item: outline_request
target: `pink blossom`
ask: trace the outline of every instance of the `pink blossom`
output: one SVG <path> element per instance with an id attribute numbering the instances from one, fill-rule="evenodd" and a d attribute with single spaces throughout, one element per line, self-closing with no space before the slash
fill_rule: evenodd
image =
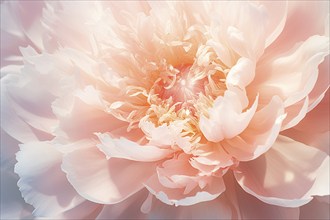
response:
<path id="1" fill-rule="evenodd" d="M 268 218 L 287 219 L 329 217 L 329 1 L 296 2 L 274 1 L 249 2 L 229 1 L 196 2 L 130 1 L 44 1 L 1 2 L 1 172 L 1 218 L 26 218 L 43 217 L 54 219 L 180 218 L 233 219 Z"/>

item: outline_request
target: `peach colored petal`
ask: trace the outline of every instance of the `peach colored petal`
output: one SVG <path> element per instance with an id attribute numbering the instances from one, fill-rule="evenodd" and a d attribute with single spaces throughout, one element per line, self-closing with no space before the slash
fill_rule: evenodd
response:
<path id="1" fill-rule="evenodd" d="M 311 111 L 323 98 L 325 94 L 329 87 L 330 83 L 329 67 L 330 63 L 329 62 L 330 58 L 328 55 L 325 59 L 325 61 L 320 64 L 319 67 L 319 73 L 317 81 L 312 91 L 310 92 L 309 97 L 309 106 L 308 111 Z"/>
<path id="2" fill-rule="evenodd" d="M 255 63 L 249 59 L 242 57 L 237 61 L 237 62 L 231 69 L 228 74 L 226 80 L 227 87 L 229 87 L 228 84 L 231 85 L 238 86 L 244 90 L 246 86 L 251 83 L 254 78 L 255 72 Z"/>
<path id="3" fill-rule="evenodd" d="M 104 154 L 96 147 L 91 147 L 74 151 L 64 156 L 62 166 L 62 170 L 67 173 L 67 177 L 69 181 L 80 195 L 89 200 L 97 203 L 108 204 L 112 204 L 120 202 L 137 192 L 143 188 L 143 184 L 152 174 L 155 170 L 155 163 L 146 163 L 114 158 L 107 160 Z"/>
<path id="4" fill-rule="evenodd" d="M 305 117 L 299 124 L 292 128 L 284 131 L 280 134 L 282 134 L 307 145 L 318 148 L 318 149 L 323 151 L 329 155 L 329 139 L 330 131 L 329 133 L 330 128 L 329 121 L 329 90 L 325 95 L 320 104 L 315 107 L 311 112 L 307 113 Z"/>
<path id="5" fill-rule="evenodd" d="M 234 92 L 227 90 L 225 93 L 224 97 L 221 96 L 216 99 L 212 108 L 208 112 L 210 116 L 209 118 L 202 116 L 199 123 L 200 128 L 204 135 L 209 141 L 218 142 L 224 139 L 229 139 L 234 137 L 239 134 L 247 127 L 255 112 L 257 108 L 258 103 L 258 99 L 257 97 L 251 108 L 242 113 L 242 105 L 238 97 Z"/>
<path id="6" fill-rule="evenodd" d="M 225 189 L 224 183 L 222 178 L 214 178 L 211 184 L 207 186 L 203 189 L 198 189 L 197 187 L 188 193 L 184 195 L 184 189 L 180 188 L 173 188 L 173 189 L 165 187 L 160 183 L 158 177 L 154 174 L 145 184 L 146 188 L 161 201 L 165 203 L 170 205 L 181 206 L 187 206 L 196 204 L 205 201 L 209 201 L 214 199 L 218 197 Z"/>
<path id="7" fill-rule="evenodd" d="M 237 211 L 241 215 L 236 219 L 299 219 L 299 208 L 294 208 L 284 207 L 273 205 L 268 204 L 261 201 L 257 198 L 245 192 L 237 183 L 233 177 L 233 180 L 229 180 L 229 176 L 225 176 L 226 180 L 227 186 L 225 194 L 229 199 L 229 200 L 232 205 L 237 207 Z"/>
<path id="8" fill-rule="evenodd" d="M 61 136 L 73 141 L 81 139 L 94 137 L 94 132 L 104 132 L 108 131 L 125 126 L 127 123 L 120 121 L 111 115 L 107 113 L 103 110 L 95 107 L 95 105 L 90 105 L 81 100 L 79 97 L 63 97 L 65 98 L 58 99 L 56 103 L 53 104 L 53 108 L 56 112 L 58 116 L 59 121 L 59 125 L 56 132 Z"/>
<path id="9" fill-rule="evenodd" d="M 238 182 L 244 190 L 266 203 L 287 207 L 297 207 L 307 203 L 311 200 L 313 195 L 328 195 L 329 191 L 328 183 L 329 179 L 329 158 L 325 153 L 283 136 L 279 136 L 271 150 L 256 160 L 244 163 L 240 163 L 238 171 L 234 173 Z M 297 186 L 296 182 L 299 182 L 299 186 Z M 321 181 L 327 178 L 327 181 Z"/>
<path id="10" fill-rule="evenodd" d="M 283 104 L 281 100 L 277 97 L 273 97 L 271 101 L 263 108 L 256 112 L 249 125 L 239 136 L 221 142 L 221 144 L 224 148 L 230 155 L 235 156 L 238 160 L 243 161 L 255 159 L 270 149 L 275 141 L 280 130 L 282 122 L 285 117 L 283 113 Z"/>
<path id="11" fill-rule="evenodd" d="M 191 148 L 191 144 L 189 141 L 189 137 L 182 137 L 181 133 L 183 129 L 185 121 L 176 121 L 168 125 L 164 124 L 160 126 L 156 127 L 153 123 L 142 119 L 139 124 L 139 126 L 144 133 L 145 133 L 146 137 L 149 141 L 149 144 L 161 147 L 172 146 L 172 147 L 175 145 L 179 147 L 185 151 L 185 152 L 189 152 L 190 148 Z"/>
<path id="12" fill-rule="evenodd" d="M 116 204 L 106 205 L 104 205 L 102 209 L 95 219 L 99 220 L 103 219 L 106 220 L 110 218 L 111 219 L 145 219 L 146 215 L 142 212 L 141 211 L 141 207 L 144 201 L 148 194 L 148 191 L 145 189 L 143 189 L 121 202 Z"/>
<path id="13" fill-rule="evenodd" d="M 309 102 L 308 95 L 306 98 L 300 101 L 293 105 L 286 108 L 286 111 L 287 115 L 283 122 L 282 129 L 283 130 L 293 127 L 296 125 L 304 118 L 308 111 L 308 106 Z"/>
<path id="14" fill-rule="evenodd" d="M 281 56 L 273 56 L 262 62 L 257 68 L 256 79 L 248 90 L 253 93 L 260 93 L 261 99 L 272 96 L 276 94 L 281 96 L 285 101 L 285 106 L 289 106 L 299 101 L 308 95 L 314 87 L 318 74 L 318 66 L 329 53 L 329 38 L 322 36 L 315 36 L 317 35 L 311 37 L 297 47 L 292 48 L 285 54 L 281 54 Z M 285 80 L 285 84 L 281 83 Z"/>
<path id="15" fill-rule="evenodd" d="M 149 145 L 140 145 L 135 142 L 128 140 L 124 138 L 116 139 L 118 138 L 113 138 L 108 134 L 96 133 L 101 142 L 102 143 L 97 145 L 101 151 L 105 153 L 108 158 L 119 158 L 131 160 L 136 161 L 148 162 L 157 161 L 165 158 L 174 152 L 170 149 L 162 149 L 155 146 Z"/>
<path id="16" fill-rule="evenodd" d="M 64 213 L 72 210 L 84 203 L 90 208 L 83 210 L 87 212 L 80 212 L 80 216 L 88 215 L 90 210 L 94 210 L 97 205 L 90 202 L 86 202 L 86 200 L 77 194 L 67 180 L 65 175 L 60 168 L 62 160 L 62 154 L 54 149 L 54 147 L 47 142 L 29 142 L 31 143 L 19 145 L 21 149 L 17 154 L 17 160 L 18 162 L 15 167 L 15 172 L 21 177 L 17 184 L 26 202 L 33 205 L 35 208 L 33 214 L 37 216 L 59 216 Z M 31 162 L 31 158 L 38 158 L 32 164 Z"/>

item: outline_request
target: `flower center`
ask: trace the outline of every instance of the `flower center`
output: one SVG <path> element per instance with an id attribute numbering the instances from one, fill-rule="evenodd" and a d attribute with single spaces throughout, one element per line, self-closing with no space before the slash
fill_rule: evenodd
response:
<path id="1" fill-rule="evenodd" d="M 185 105 L 192 104 L 197 98 L 199 93 L 204 93 L 204 86 L 205 80 L 196 78 L 196 77 L 191 69 L 191 65 L 184 65 L 173 69 L 175 73 L 169 73 L 158 82 L 160 89 L 158 93 L 159 97 L 163 100 L 172 99 L 173 103 L 176 103 L 181 105 Z"/>

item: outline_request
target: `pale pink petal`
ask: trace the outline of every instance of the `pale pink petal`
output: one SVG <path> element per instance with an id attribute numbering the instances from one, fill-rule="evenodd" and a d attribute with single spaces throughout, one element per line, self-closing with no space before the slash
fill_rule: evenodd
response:
<path id="1" fill-rule="evenodd" d="M 146 216 L 145 213 L 141 212 L 141 206 L 143 205 L 143 201 L 145 200 L 149 193 L 146 189 L 143 189 L 138 192 L 121 202 L 116 204 L 106 205 L 104 205 L 101 211 L 97 216 L 95 219 L 106 219 L 104 220 L 111 219 L 145 219 Z"/>
<path id="2" fill-rule="evenodd" d="M 323 151 L 329 155 L 329 139 L 330 131 L 329 119 L 329 90 L 325 95 L 320 104 L 315 107 L 311 112 L 309 112 L 301 122 L 293 128 L 283 131 L 282 134 L 307 145 L 315 147 Z"/>
<path id="3" fill-rule="evenodd" d="M 164 124 L 160 126 L 156 127 L 153 123 L 145 120 L 141 120 L 139 124 L 139 126 L 141 129 L 145 134 L 146 135 L 150 145 L 153 145 L 161 147 L 173 146 L 176 145 L 182 149 L 186 152 L 189 152 L 191 145 L 188 137 L 182 137 L 181 133 L 184 127 L 184 125 L 185 121 L 176 121 L 168 125 Z"/>
<path id="4" fill-rule="evenodd" d="M 54 99 L 52 94 L 44 88 L 39 85 L 38 81 L 35 80 L 36 75 L 30 74 L 30 79 L 21 79 L 15 74 L 11 74 L 1 78 L 1 110 L 2 114 L 1 119 L 2 128 L 9 134 L 21 142 L 34 141 L 38 139 L 45 139 L 51 137 L 52 128 L 56 126 L 57 122 L 50 107 L 50 103 Z M 30 96 L 26 96 L 25 86 L 31 87 Z"/>
<path id="5" fill-rule="evenodd" d="M 238 86 L 244 90 L 246 86 L 251 83 L 251 82 L 254 78 L 255 72 L 255 63 L 249 59 L 242 57 L 241 57 L 233 67 L 232 67 L 227 76 L 226 81 L 227 86 L 230 85 Z"/>
<path id="6" fill-rule="evenodd" d="M 77 97 L 64 97 L 57 100 L 52 106 L 59 119 L 59 126 L 56 131 L 58 135 L 66 138 L 72 141 L 76 141 L 76 140 L 94 137 L 94 132 L 104 132 L 119 128 L 127 125 L 127 123 L 120 121 L 114 117 L 110 114 L 99 108 L 88 104 L 83 101 Z"/>
<path id="7" fill-rule="evenodd" d="M 225 150 L 221 145 L 222 144 L 212 144 L 210 143 L 205 146 L 200 146 L 198 150 L 194 152 L 194 156 L 190 159 L 189 163 L 194 167 L 199 170 L 203 173 L 210 174 L 216 171 L 220 168 L 225 168 L 229 166 L 233 165 L 233 163 L 232 156 L 228 154 Z"/>
<path id="8" fill-rule="evenodd" d="M 299 208 L 294 208 L 284 207 L 273 205 L 268 204 L 261 201 L 255 197 L 245 192 L 237 183 L 234 178 L 230 180 L 228 174 L 225 178 L 227 186 L 225 194 L 229 199 L 232 204 L 237 207 L 237 211 L 238 211 L 240 215 L 237 219 L 299 219 Z M 229 176 L 232 174 L 228 172 Z"/>
<path id="9" fill-rule="evenodd" d="M 170 149 L 162 149 L 158 147 L 150 145 L 140 145 L 137 143 L 124 138 L 113 138 L 108 134 L 96 133 L 101 142 L 102 143 L 97 145 L 101 151 L 105 153 L 108 158 L 121 158 L 136 161 L 142 161 L 148 162 L 157 161 L 162 159 L 168 156 L 174 152 Z"/>
<path id="10" fill-rule="evenodd" d="M 308 97 L 309 97 L 309 106 L 308 111 L 310 111 L 323 99 L 325 94 L 328 89 L 330 84 L 330 80 L 329 69 L 330 64 L 329 62 L 330 58 L 328 55 L 325 59 L 325 61 L 320 64 L 319 67 L 319 73 L 317 81 L 313 89 L 310 93 Z"/>
<path id="11" fill-rule="evenodd" d="M 108 204 L 112 204 L 120 202 L 137 192 L 143 188 L 143 184 L 155 171 L 155 164 L 151 163 L 146 163 L 114 158 L 107 160 L 105 155 L 96 147 L 92 147 L 83 149 L 79 149 L 66 155 L 63 160 L 62 169 L 67 173 L 67 177 L 69 181 L 80 195 L 89 200 L 97 203 Z"/>
<path id="12" fill-rule="evenodd" d="M 247 90 L 251 94 L 260 94 L 260 100 L 266 100 L 275 95 L 279 95 L 284 101 L 286 107 L 294 104 L 306 97 L 312 90 L 316 82 L 318 75 L 318 65 L 323 62 L 324 58 L 329 54 L 329 38 L 322 36 L 312 36 L 298 46 L 292 48 L 283 54 L 266 58 L 257 66 L 256 74 L 256 78 Z"/>
<path id="13" fill-rule="evenodd" d="M 256 112 L 249 125 L 240 135 L 231 139 L 227 139 L 221 142 L 221 144 L 228 153 L 233 156 L 242 161 L 251 160 L 256 158 L 270 149 L 275 141 L 280 131 L 282 122 L 285 117 L 283 113 L 283 104 L 281 100 L 277 97 L 273 97 L 271 101 L 263 108 Z"/>
<path id="14" fill-rule="evenodd" d="M 11 64 L 22 64 L 22 60 L 20 57 L 21 55 L 19 50 L 19 46 L 32 46 L 36 49 L 43 49 L 42 40 L 42 25 L 40 21 L 40 17 L 42 16 L 42 11 L 45 3 L 41 1 L 33 1 L 29 2 L 23 1 L 7 1 L 1 3 L 1 67 Z"/>
<path id="15" fill-rule="evenodd" d="M 20 145 L 21 149 L 17 154 L 17 163 L 15 167 L 15 172 L 19 175 L 20 179 L 17 184 L 26 202 L 33 205 L 35 209 L 32 213 L 37 216 L 59 216 L 67 211 L 70 211 L 87 201 L 77 194 L 77 193 L 67 180 L 65 173 L 61 171 L 62 154 L 54 149 L 54 147 L 47 142 L 32 142 L 30 143 Z M 81 218 L 89 214 L 87 209 L 80 211 Z M 89 202 L 88 202 L 87 206 L 92 208 L 97 205 Z"/>
<path id="16" fill-rule="evenodd" d="M 267 9 L 267 11 L 269 18 L 269 23 L 266 27 L 266 37 L 267 35 L 266 42 L 266 47 L 272 44 L 282 32 L 287 20 L 288 6 L 288 2 L 284 1 L 261 1 L 263 2 L 259 2 Z"/>
<path id="17" fill-rule="evenodd" d="M 221 96 L 216 99 L 213 106 L 209 111 L 209 118 L 202 116 L 200 120 L 199 125 L 201 130 L 204 135 L 209 141 L 218 142 L 224 139 L 229 139 L 234 137 L 239 134 L 247 127 L 255 112 L 257 108 L 258 102 L 258 97 L 253 104 L 249 109 L 242 113 L 242 105 L 237 94 L 231 91 L 227 90 L 224 97 Z"/>
<path id="18" fill-rule="evenodd" d="M 265 55 L 269 56 L 273 56 L 287 51 L 294 46 L 297 42 L 304 41 L 311 36 L 316 35 L 325 35 L 325 31 L 328 26 L 327 22 L 328 18 L 327 17 L 329 13 L 329 1 L 308 1 L 304 2 L 294 1 L 288 1 L 288 13 L 286 21 L 284 28 L 282 32 L 276 40 L 269 46 L 265 52 Z M 275 2 L 270 2 L 269 5 L 271 5 Z"/>
<path id="19" fill-rule="evenodd" d="M 279 136 L 272 148 L 264 155 L 253 161 L 240 164 L 237 172 L 235 172 L 235 176 L 238 182 L 244 190 L 266 203 L 287 207 L 297 207 L 307 203 L 311 200 L 313 195 L 328 195 L 329 191 L 328 183 L 329 179 L 329 156 L 318 150 L 305 145 L 283 136 Z M 296 184 L 298 181 L 299 185 Z"/>
<path id="20" fill-rule="evenodd" d="M 308 111 L 308 108 L 309 100 L 307 96 L 306 98 L 293 105 L 288 107 L 285 109 L 287 114 L 286 117 L 283 122 L 282 129 L 282 130 L 286 130 L 287 129 L 295 126 L 304 118 Z"/>
<path id="21" fill-rule="evenodd" d="M 187 206 L 199 203 L 205 201 L 209 201 L 214 199 L 218 197 L 221 193 L 225 191 L 225 187 L 222 178 L 214 177 L 212 182 L 207 186 L 201 190 L 197 185 L 193 190 L 186 194 L 184 194 L 184 188 L 168 188 L 163 186 L 159 181 L 157 175 L 153 175 L 145 184 L 146 188 L 157 198 L 161 201 L 165 203 L 170 205 L 181 206 Z"/>

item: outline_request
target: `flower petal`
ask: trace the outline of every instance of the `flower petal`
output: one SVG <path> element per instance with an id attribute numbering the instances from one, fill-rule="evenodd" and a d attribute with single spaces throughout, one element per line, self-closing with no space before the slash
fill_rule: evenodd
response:
<path id="1" fill-rule="evenodd" d="M 255 101 L 251 108 L 242 113 L 242 106 L 240 102 L 239 98 L 237 94 L 229 90 L 228 89 L 225 93 L 224 97 L 221 96 L 216 99 L 213 106 L 209 111 L 210 118 L 207 118 L 204 116 L 201 117 L 199 125 L 202 132 L 206 138 L 210 141 L 214 142 L 218 142 L 224 139 L 229 139 L 234 137 L 239 134 L 247 127 L 255 112 L 257 108 L 258 102 L 258 97 Z"/>
<path id="2" fill-rule="evenodd" d="M 157 161 L 162 159 L 174 152 L 170 149 L 162 149 L 155 146 L 147 145 L 142 146 L 132 141 L 128 140 L 124 138 L 116 139 L 118 138 L 112 138 L 109 134 L 103 133 L 105 134 L 98 133 L 96 134 L 99 138 L 102 143 L 97 145 L 101 151 L 105 153 L 107 157 L 112 158 L 121 158 L 136 161 L 142 161 L 148 162 Z"/>
<path id="3" fill-rule="evenodd" d="M 108 204 L 112 204 L 120 202 L 137 192 L 143 188 L 143 182 L 149 178 L 155 170 L 155 165 L 152 163 L 146 163 L 114 158 L 107 160 L 104 154 L 96 147 L 91 147 L 77 150 L 69 153 L 64 157 L 62 167 L 63 171 L 67 173 L 67 177 L 69 181 L 80 195 L 89 200 L 97 203 Z"/>
<path id="4" fill-rule="evenodd" d="M 279 133 L 283 119 L 284 119 L 285 115 L 283 115 L 283 104 L 281 100 L 277 97 L 273 97 L 271 101 L 263 108 L 256 113 L 252 119 L 247 129 L 238 136 L 234 138 L 225 140 L 221 144 L 229 154 L 237 158 L 238 160 L 243 161 L 254 159 L 269 150 L 275 141 Z"/>
<path id="5" fill-rule="evenodd" d="M 251 83 L 251 82 L 254 78 L 255 74 L 255 63 L 249 59 L 242 57 L 237 61 L 236 65 L 232 67 L 227 76 L 226 80 L 227 88 L 229 83 L 229 85 L 231 85 L 238 86 L 244 90 L 246 86 Z"/>
<path id="6" fill-rule="evenodd" d="M 225 191 L 225 186 L 222 178 L 214 177 L 212 182 L 209 185 L 202 189 L 198 189 L 197 187 L 185 195 L 183 188 L 168 188 L 163 186 L 159 181 L 157 175 L 153 175 L 149 180 L 145 182 L 145 185 L 148 190 L 160 200 L 165 203 L 170 205 L 181 206 L 188 206 L 196 204 L 201 202 L 208 201 L 212 200 L 218 197 L 221 193 Z"/>
<path id="7" fill-rule="evenodd" d="M 329 195 L 329 157 L 325 153 L 283 136 L 279 136 L 271 150 L 256 160 L 244 163 L 240 163 L 238 171 L 234 173 L 238 182 L 244 190 L 266 203 L 287 207 L 297 207 L 307 203 L 311 200 L 313 195 Z"/>
<path id="8" fill-rule="evenodd" d="M 15 167 L 15 172 L 21 177 L 17 184 L 26 202 L 33 205 L 35 208 L 33 214 L 37 216 L 58 216 L 67 211 L 70 211 L 87 201 L 78 195 L 67 180 L 65 175 L 60 168 L 62 158 L 62 154 L 54 149 L 48 142 L 33 142 L 20 145 L 21 151 L 17 153 L 17 163 Z M 80 211 L 80 216 L 83 217 L 87 213 L 85 211 Z M 90 203 L 86 206 L 93 206 L 96 204 Z"/>
<path id="9" fill-rule="evenodd" d="M 260 94 L 261 100 L 269 100 L 269 98 L 275 95 L 279 95 L 284 101 L 286 107 L 293 105 L 307 96 L 313 89 L 318 76 L 318 65 L 323 62 L 324 58 L 329 54 L 329 38 L 327 37 L 315 35 L 309 38 L 298 47 L 293 48 L 284 54 L 274 56 L 274 55 L 264 58 L 257 67 L 255 80 L 249 86 L 247 90 L 249 94 Z"/>
<path id="10" fill-rule="evenodd" d="M 235 206 L 236 206 L 241 216 L 237 219 L 299 219 L 299 208 L 294 208 L 284 207 L 273 205 L 268 204 L 261 201 L 255 197 L 245 192 L 238 184 L 234 178 L 230 182 L 226 175 L 225 180 L 228 186 L 226 189 L 225 195 L 228 197 L 230 202 Z M 232 174 L 229 171 L 228 174 Z"/>

